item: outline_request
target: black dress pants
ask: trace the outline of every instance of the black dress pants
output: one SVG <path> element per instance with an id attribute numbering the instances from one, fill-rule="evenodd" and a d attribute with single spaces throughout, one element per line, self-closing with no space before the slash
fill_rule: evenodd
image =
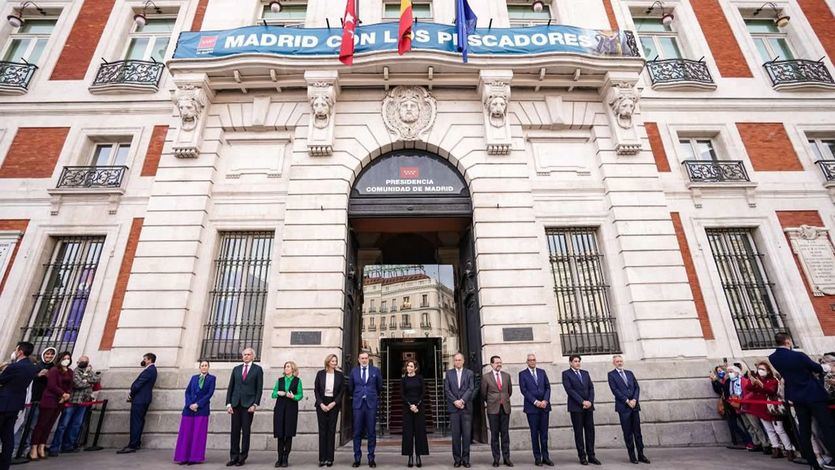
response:
<path id="1" fill-rule="evenodd" d="M 316 408 L 319 440 L 319 462 L 334 462 L 336 428 L 339 414 L 339 408 L 335 407 L 328 412 L 324 412 L 321 408 Z M 323 404 L 328 405 L 333 402 L 333 397 L 324 397 Z"/>
<path id="2" fill-rule="evenodd" d="M 819 431 L 819 436 L 825 448 L 829 451 L 830 455 L 835 455 L 835 423 L 830 413 L 826 402 L 817 402 L 815 403 L 799 404 L 795 402 L 794 406 L 798 421 L 798 429 L 800 449 L 802 455 L 812 466 L 812 468 L 820 468 L 817 464 L 811 444 L 812 434 L 811 430 L 812 422 L 812 417 L 817 423 Z"/>
<path id="3" fill-rule="evenodd" d="M 569 412 L 574 433 L 575 445 L 580 459 L 594 457 L 595 453 L 594 447 L 595 433 L 593 415 L 593 410 L 589 409 L 577 412 Z"/>
<path id="4" fill-rule="evenodd" d="M 230 456 L 231 460 L 243 461 L 247 459 L 250 445 L 250 440 L 251 426 L 254 413 L 249 413 L 247 407 L 234 407 L 231 419 L 231 433 Z"/>
<path id="5" fill-rule="evenodd" d="M 644 445 L 643 444 L 640 420 L 640 411 L 634 409 L 630 409 L 619 414 L 620 422 L 623 433 L 625 443 L 628 453 L 630 459 L 635 459 L 636 455 L 635 451 L 637 450 L 637 456 L 643 456 Z"/>
<path id="6" fill-rule="evenodd" d="M 453 458 L 455 463 L 469 463 L 470 459 L 470 447 L 472 436 L 472 421 L 473 415 L 470 409 L 455 411 L 450 413 Z"/>
<path id="7" fill-rule="evenodd" d="M 510 459 L 509 438 L 509 416 L 501 406 L 498 414 L 488 414 L 488 419 L 490 427 L 491 439 L 491 450 L 494 461 L 498 461 L 502 457 L 506 460 Z"/>

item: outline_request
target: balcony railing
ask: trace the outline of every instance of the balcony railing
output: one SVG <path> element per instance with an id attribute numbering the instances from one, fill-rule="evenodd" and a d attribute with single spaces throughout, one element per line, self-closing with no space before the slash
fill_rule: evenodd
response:
<path id="1" fill-rule="evenodd" d="M 404 330 L 407 329 L 412 329 L 412 324 L 410 323 L 405 323 L 401 322 L 400 325 L 400 329 Z"/>
<path id="2" fill-rule="evenodd" d="M 775 89 L 787 88 L 810 87 L 835 87 L 835 82 L 830 72 L 822 61 L 800 60 L 786 60 L 767 62 L 763 65 L 769 76 Z"/>
<path id="3" fill-rule="evenodd" d="M 744 182 L 750 181 L 742 161 L 711 161 L 687 160 L 682 163 L 686 169 L 690 181 L 696 183 Z"/>
<path id="4" fill-rule="evenodd" d="M 407 310 L 411 309 L 411 304 L 409 303 L 404 303 L 401 308 L 401 310 Z"/>
<path id="5" fill-rule="evenodd" d="M 816 163 L 820 168 L 827 182 L 835 181 L 835 160 L 818 160 Z"/>
<path id="6" fill-rule="evenodd" d="M 63 169 L 57 185 L 57 189 L 73 189 L 78 188 L 91 189 L 120 188 L 125 174 L 128 167 L 124 166 L 68 166 Z"/>
<path id="7" fill-rule="evenodd" d="M 376 325 L 372 325 L 374 324 L 368 326 L 368 330 L 369 332 L 373 332 L 377 331 L 377 329 Z"/>
<path id="8" fill-rule="evenodd" d="M 157 92 L 163 69 L 165 64 L 159 62 L 134 60 L 125 60 L 101 64 L 90 91 L 142 91 Z"/>
<path id="9" fill-rule="evenodd" d="M 421 329 L 427 330 L 431 329 L 431 324 L 429 323 L 423 323 L 423 321 L 420 325 Z"/>
<path id="10" fill-rule="evenodd" d="M 37 67 L 35 64 L 0 61 L 0 92 L 4 92 L 16 94 L 23 94 L 27 92 L 29 84 Z"/>
<path id="11" fill-rule="evenodd" d="M 665 86 L 669 87 L 680 86 L 713 87 L 714 82 L 706 63 L 702 61 L 698 61 L 686 59 L 667 59 L 649 61 L 645 63 L 653 86 Z"/>
<path id="12" fill-rule="evenodd" d="M 387 330 L 387 323 L 381 323 L 380 326 L 380 330 L 383 331 Z"/>

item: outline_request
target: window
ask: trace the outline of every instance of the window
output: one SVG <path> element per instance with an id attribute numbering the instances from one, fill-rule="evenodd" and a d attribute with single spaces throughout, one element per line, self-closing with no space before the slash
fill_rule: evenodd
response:
<path id="1" fill-rule="evenodd" d="M 404 296 L 403 299 L 402 308 L 405 309 L 410 309 L 411 307 L 410 301 L 410 297 L 408 296 Z"/>
<path id="2" fill-rule="evenodd" d="M 125 57 L 126 60 L 135 60 L 163 62 L 165 58 L 167 48 L 174 29 L 175 18 L 148 17 L 144 26 L 134 25 L 133 30 L 129 37 L 129 43 Z"/>
<path id="3" fill-rule="evenodd" d="M 684 138 L 679 140 L 679 146 L 682 154 L 685 160 L 715 161 L 718 160 L 714 145 L 712 139 L 696 138 Z"/>
<path id="4" fill-rule="evenodd" d="M 3 61 L 22 63 L 26 62 L 37 64 L 48 42 L 57 20 L 55 19 L 37 18 L 25 18 L 24 24 L 11 33 L 10 37 L 3 55 Z"/>
<path id="5" fill-rule="evenodd" d="M 375 317 L 370 317 L 369 320 L 369 327 L 373 329 L 374 327 L 375 329 Z"/>
<path id="6" fill-rule="evenodd" d="M 835 138 L 824 138 L 822 139 L 809 139 L 809 143 L 816 158 L 816 160 L 835 160 Z"/>
<path id="7" fill-rule="evenodd" d="M 530 3 L 516 3 L 518 4 L 509 3 L 507 7 L 509 22 L 511 26 L 529 26 L 539 24 L 545 24 L 552 19 L 550 5 L 544 3 L 541 12 L 534 11 Z"/>
<path id="8" fill-rule="evenodd" d="M 33 343 L 37 352 L 49 346 L 72 353 L 84 315 L 104 244 L 104 237 L 94 236 L 82 236 L 80 237 L 58 237 L 54 239 L 54 248 L 46 267 L 39 289 L 34 295 L 35 301 L 28 323 L 23 332 L 22 339 Z"/>
<path id="9" fill-rule="evenodd" d="M 283 2 L 281 10 L 279 13 L 273 13 L 269 5 L 264 5 L 261 18 L 270 24 L 293 25 L 302 25 L 305 23 L 306 15 L 306 3 L 293 3 Z"/>
<path id="10" fill-rule="evenodd" d="M 660 18 L 635 18 L 634 22 L 643 50 L 645 58 L 649 60 L 660 59 L 676 59 L 682 57 L 678 43 L 677 33 L 672 30 L 671 25 L 664 25 Z"/>
<path id="11" fill-rule="evenodd" d="M 396 312 L 397 310 L 397 301 L 396 299 L 392 299 L 391 304 L 391 312 Z"/>
<path id="12" fill-rule="evenodd" d="M 787 331 L 784 319 L 778 308 L 770 283 L 762 263 L 762 255 L 758 250 L 753 237 L 753 228 L 728 228 L 726 229 L 707 229 L 706 233 L 730 310 L 732 319 L 737 332 L 742 349 L 772 348 L 774 334 L 779 331 Z"/>
<path id="13" fill-rule="evenodd" d="M 376 312 L 375 307 L 375 300 L 371 298 L 369 308 L 369 312 L 372 313 Z"/>
<path id="14" fill-rule="evenodd" d="M 98 167 L 103 166 L 125 166 L 130 149 L 130 143 L 107 143 L 105 144 L 96 144 L 90 166 Z"/>
<path id="15" fill-rule="evenodd" d="M 393 330 L 396 329 L 396 316 L 394 315 L 390 316 L 389 329 Z"/>
<path id="16" fill-rule="evenodd" d="M 382 301 L 381 304 L 381 313 L 385 313 L 386 311 L 387 305 L 387 301 Z"/>
<path id="17" fill-rule="evenodd" d="M 413 18 L 420 20 L 433 20 L 433 15 L 431 7 L 431 2 L 421 2 L 413 1 L 412 6 L 412 10 Z M 388 2 L 384 3 L 383 20 L 395 21 L 399 20 L 401 12 L 400 9 L 400 1 Z"/>
<path id="18" fill-rule="evenodd" d="M 403 314 L 402 317 L 402 328 L 406 329 L 411 328 L 410 314 Z"/>
<path id="19" fill-rule="evenodd" d="M 421 299 L 421 307 L 428 307 L 428 294 L 422 294 Z"/>
<path id="20" fill-rule="evenodd" d="M 754 42 L 762 61 L 767 62 L 777 59 L 784 60 L 794 60 L 794 55 L 789 45 L 786 33 L 781 32 L 773 20 L 746 19 L 745 21 L 748 31 Z"/>
<path id="21" fill-rule="evenodd" d="M 264 314 L 267 297 L 270 262 L 274 233 L 270 231 L 262 232 L 225 232 L 220 234 L 219 252 L 215 261 L 215 278 L 210 292 L 208 321 L 205 326 L 201 356 L 211 360 L 230 361 L 239 360 L 240 352 L 244 347 L 252 347 L 256 353 L 256 357 L 260 357 L 264 319 Z"/>
<path id="22" fill-rule="evenodd" d="M 608 301 L 608 287 L 603 273 L 602 256 L 598 249 L 595 228 L 562 228 L 546 230 L 549 249 L 551 269 L 554 278 L 558 321 L 560 329 L 563 354 L 598 354 L 619 352 L 619 343 L 614 320 Z"/>
<path id="23" fill-rule="evenodd" d="M 429 325 L 429 321 L 428 312 L 423 312 L 421 315 L 421 327 L 427 328 L 431 325 Z"/>

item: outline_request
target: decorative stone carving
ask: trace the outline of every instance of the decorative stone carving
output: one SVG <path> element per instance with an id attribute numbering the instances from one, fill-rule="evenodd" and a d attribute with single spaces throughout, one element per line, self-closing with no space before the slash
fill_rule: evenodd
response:
<path id="1" fill-rule="evenodd" d="M 612 135 L 613 144 L 618 155 L 635 155 L 641 151 L 642 145 L 634 120 L 634 116 L 640 96 L 636 86 L 638 75 L 634 73 L 622 73 L 610 72 L 607 76 L 606 82 L 603 88 L 603 102 L 608 105 L 607 109 Z"/>
<path id="2" fill-rule="evenodd" d="M 615 115 L 617 124 L 624 129 L 629 129 L 633 127 L 632 115 L 633 115 L 638 98 L 637 94 L 632 90 L 630 91 L 625 91 L 615 96 L 613 101 L 609 103 L 613 110 Z"/>
<path id="3" fill-rule="evenodd" d="M 436 99 L 425 88 L 416 86 L 397 86 L 389 91 L 383 101 L 382 106 L 383 121 L 390 132 L 397 136 L 399 140 L 410 141 L 421 139 L 421 136 L 429 131 L 433 125 L 436 117 L 437 109 Z"/>
<path id="4" fill-rule="evenodd" d="M 330 70 L 305 72 L 305 79 L 307 83 L 308 98 L 311 108 L 311 112 L 308 130 L 308 150 L 311 156 L 326 156 L 332 154 L 333 142 L 335 105 L 338 92 L 338 72 Z"/>
<path id="5" fill-rule="evenodd" d="M 511 136 L 508 115 L 508 108 L 511 92 L 510 84 L 513 77 L 512 71 L 506 70 L 480 71 L 480 81 L 479 86 L 482 98 L 485 127 L 485 138 L 488 155 L 504 155 L 509 153 L 511 148 Z"/>
<path id="6" fill-rule="evenodd" d="M 199 154 L 199 148 L 202 142 L 202 136 L 207 118 L 209 105 L 213 96 L 208 84 L 208 80 L 206 74 L 193 74 L 179 77 L 175 79 L 177 87 L 173 94 L 173 101 L 176 106 L 180 120 L 180 124 L 174 139 L 173 150 L 176 157 L 181 158 L 196 158 Z"/>
<path id="7" fill-rule="evenodd" d="M 786 229 L 793 251 L 797 256 L 805 276 L 814 296 L 835 295 L 835 252 L 832 244 L 827 235 L 828 231 L 824 228 L 805 225 L 799 227 Z"/>

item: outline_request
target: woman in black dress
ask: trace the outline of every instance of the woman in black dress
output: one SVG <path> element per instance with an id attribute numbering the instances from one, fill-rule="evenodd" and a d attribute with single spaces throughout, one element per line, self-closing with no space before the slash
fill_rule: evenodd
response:
<path id="1" fill-rule="evenodd" d="M 329 354 L 326 358 L 324 364 L 325 368 L 317 372 L 314 388 L 319 437 L 319 467 L 332 467 L 334 459 L 336 427 L 344 389 L 344 378 L 342 372 L 338 367 L 338 357 L 334 354 Z"/>
<path id="2" fill-rule="evenodd" d="M 277 440 L 278 459 L 274 467 L 289 467 L 289 454 L 291 450 L 292 438 L 296 435 L 298 418 L 298 403 L 303 397 L 303 388 L 298 375 L 298 367 L 293 361 L 287 361 L 284 366 L 284 375 L 278 379 L 273 390 L 272 398 L 276 399 L 274 411 L 274 436 Z"/>
<path id="3" fill-rule="evenodd" d="M 401 380 L 401 395 L 403 403 L 403 416 L 402 455 L 408 455 L 408 467 L 422 467 L 421 455 L 429 455 L 423 399 L 425 390 L 423 378 L 418 373 L 418 365 L 414 360 L 408 360 L 405 365 L 405 373 Z"/>

